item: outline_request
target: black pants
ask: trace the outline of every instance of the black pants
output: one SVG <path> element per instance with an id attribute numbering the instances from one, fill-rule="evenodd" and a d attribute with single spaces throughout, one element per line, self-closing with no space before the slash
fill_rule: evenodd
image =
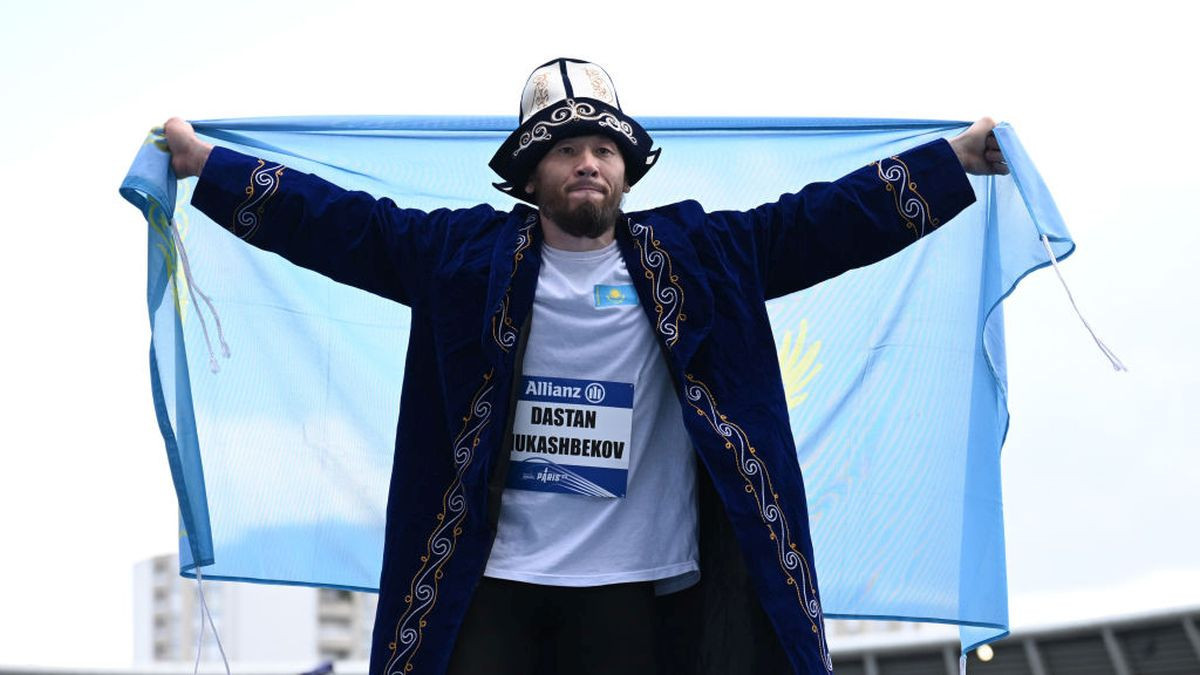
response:
<path id="1" fill-rule="evenodd" d="M 655 610 L 653 585 L 649 582 L 577 588 L 535 585 L 484 577 L 480 582 L 467 613 L 451 658 L 448 675 L 529 675 L 533 673 L 559 673 L 565 675 L 654 675 L 657 671 L 655 649 Z"/>

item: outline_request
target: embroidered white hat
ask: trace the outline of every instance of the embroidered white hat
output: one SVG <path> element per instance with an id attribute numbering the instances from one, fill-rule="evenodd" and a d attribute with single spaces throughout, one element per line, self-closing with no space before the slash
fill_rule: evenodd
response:
<path id="1" fill-rule="evenodd" d="M 488 164 L 505 181 L 494 185 L 507 194 L 526 201 L 532 201 L 524 189 L 530 175 L 540 161 L 554 144 L 563 139 L 583 135 L 601 134 L 612 138 L 622 152 L 626 166 L 626 179 L 629 185 L 635 184 L 656 162 L 661 150 L 652 148 L 652 139 L 637 122 L 623 113 L 611 79 L 601 66 L 577 59 L 558 58 L 540 66 L 530 75 L 522 95 L 518 128 L 506 139 Z"/>

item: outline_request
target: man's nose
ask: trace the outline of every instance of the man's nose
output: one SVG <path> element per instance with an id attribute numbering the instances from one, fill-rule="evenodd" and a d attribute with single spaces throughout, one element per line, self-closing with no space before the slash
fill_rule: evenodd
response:
<path id="1" fill-rule="evenodd" d="M 598 175 L 598 164 L 596 156 L 591 152 L 586 150 L 579 154 L 579 160 L 576 169 L 577 176 L 594 176 Z"/>

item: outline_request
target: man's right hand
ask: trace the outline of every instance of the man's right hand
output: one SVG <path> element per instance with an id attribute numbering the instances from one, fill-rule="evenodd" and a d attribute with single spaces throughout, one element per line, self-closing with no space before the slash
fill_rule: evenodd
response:
<path id="1" fill-rule="evenodd" d="M 199 140 L 191 124 L 179 117 L 172 117 L 159 129 L 154 129 L 156 133 L 161 132 L 165 138 L 166 149 L 171 155 L 171 166 L 177 177 L 182 178 L 200 175 L 214 145 Z"/>

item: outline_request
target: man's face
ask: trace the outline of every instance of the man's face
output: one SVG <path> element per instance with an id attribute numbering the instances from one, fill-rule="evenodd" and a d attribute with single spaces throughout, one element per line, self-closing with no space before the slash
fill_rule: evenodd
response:
<path id="1" fill-rule="evenodd" d="M 624 194 L 628 189 L 625 180 L 625 163 L 617 145 L 606 136 L 592 135 L 565 139 L 556 143 L 537 166 L 526 188 L 527 192 L 533 194 L 541 212 L 566 233 L 572 236 L 598 238 L 614 226 Z"/>

